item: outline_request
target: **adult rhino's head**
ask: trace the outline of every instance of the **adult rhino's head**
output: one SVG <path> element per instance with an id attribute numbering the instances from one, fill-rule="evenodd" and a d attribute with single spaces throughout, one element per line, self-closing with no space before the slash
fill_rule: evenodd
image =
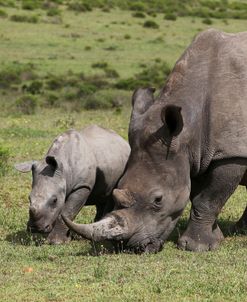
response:
<path id="1" fill-rule="evenodd" d="M 66 193 L 66 184 L 63 175 L 63 166 L 61 162 L 53 156 L 48 156 L 42 161 L 33 161 L 16 164 L 15 167 L 18 171 L 25 173 L 26 172 L 32 171 L 32 175 L 33 179 L 32 184 L 32 189 L 29 198 L 30 203 L 29 210 L 29 220 L 26 227 L 32 232 L 49 233 L 53 228 L 55 221 L 60 213 L 65 201 Z"/>
<path id="2" fill-rule="evenodd" d="M 88 225 L 79 225 L 71 223 L 68 219 L 65 221 L 70 228 L 85 237 L 96 241 L 109 240 L 120 242 L 125 246 L 141 252 L 156 252 L 160 250 L 163 244 L 173 229 L 188 201 L 190 192 L 190 171 L 186 141 L 183 114 L 181 107 L 157 101 L 154 103 L 153 88 L 139 89 L 133 95 L 133 107 L 129 130 L 129 140 L 131 147 L 131 153 L 125 173 L 119 183 L 118 188 L 113 191 L 115 202 L 115 209 L 102 220 L 96 223 Z"/>

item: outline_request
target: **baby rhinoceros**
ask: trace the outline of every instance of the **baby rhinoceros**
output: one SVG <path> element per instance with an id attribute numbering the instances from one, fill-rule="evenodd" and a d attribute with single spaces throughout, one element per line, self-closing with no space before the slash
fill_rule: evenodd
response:
<path id="1" fill-rule="evenodd" d="M 113 208 L 113 203 L 111 194 L 119 179 L 123 174 L 130 152 L 130 148 L 127 142 L 113 131 L 93 125 L 80 131 L 70 130 L 62 134 L 55 139 L 43 160 L 26 162 L 15 165 L 16 169 L 21 172 L 27 172 L 32 171 L 33 181 L 30 195 L 29 220 L 27 224 L 27 229 L 34 233 L 36 232 L 48 234 L 47 239 L 50 244 L 58 244 L 70 240 L 69 232 L 61 218 L 61 214 L 73 220 L 84 205 L 96 205 L 96 215 L 95 220 L 98 220 Z"/>

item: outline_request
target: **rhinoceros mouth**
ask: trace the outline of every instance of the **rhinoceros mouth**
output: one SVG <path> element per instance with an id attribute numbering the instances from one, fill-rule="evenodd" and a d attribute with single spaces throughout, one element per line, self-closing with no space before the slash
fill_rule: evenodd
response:
<path id="1" fill-rule="evenodd" d="M 116 252 L 131 253 L 139 254 L 146 253 L 157 253 L 162 250 L 163 244 L 162 240 L 151 238 L 147 238 L 139 242 L 133 242 L 130 237 L 130 239 L 129 240 L 121 241 L 110 241 L 113 245 Z"/>
<path id="2" fill-rule="evenodd" d="M 33 234 L 40 233 L 38 234 L 43 234 L 45 235 L 50 233 L 52 229 L 52 225 L 48 225 L 43 228 L 44 227 L 41 227 L 37 226 L 35 222 L 29 220 L 27 224 L 27 232 L 29 232 Z"/>

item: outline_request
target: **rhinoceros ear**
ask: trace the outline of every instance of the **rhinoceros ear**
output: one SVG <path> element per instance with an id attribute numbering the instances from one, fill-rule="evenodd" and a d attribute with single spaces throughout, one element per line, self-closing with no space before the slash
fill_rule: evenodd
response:
<path id="1" fill-rule="evenodd" d="M 135 90 L 132 97 L 132 102 L 133 112 L 137 114 L 141 114 L 145 113 L 152 104 L 153 104 L 154 100 L 154 96 L 155 88 L 139 88 Z"/>
<path id="2" fill-rule="evenodd" d="M 172 105 L 167 105 L 162 109 L 161 114 L 161 118 L 164 124 L 168 127 L 171 136 L 176 136 L 182 131 L 183 127 L 183 119 L 181 111 L 182 111 L 182 108 L 178 106 Z"/>
<path id="3" fill-rule="evenodd" d="M 25 162 L 17 164 L 14 165 L 15 169 L 19 171 L 20 172 L 25 173 L 29 172 L 34 168 L 37 163 L 37 161 L 29 161 Z"/>
<path id="4" fill-rule="evenodd" d="M 46 163 L 50 166 L 51 166 L 54 171 L 58 170 L 61 171 L 63 170 L 63 166 L 61 161 L 55 158 L 55 156 L 47 155 L 45 159 Z"/>

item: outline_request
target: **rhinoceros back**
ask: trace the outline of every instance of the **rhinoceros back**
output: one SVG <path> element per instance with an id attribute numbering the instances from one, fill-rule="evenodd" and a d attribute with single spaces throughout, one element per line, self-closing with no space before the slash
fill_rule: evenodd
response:
<path id="1" fill-rule="evenodd" d="M 106 195 L 109 195 L 119 179 L 123 173 L 129 156 L 130 150 L 129 144 L 121 137 L 113 131 L 108 129 L 105 129 L 96 125 L 92 125 L 84 129 L 82 133 L 83 137 L 90 147 L 95 157 L 97 168 L 97 180 L 98 184 L 97 186 L 99 191 L 104 190 Z"/>
<path id="2" fill-rule="evenodd" d="M 177 62 L 168 80 L 161 93 L 161 100 L 168 99 L 181 105 L 185 120 L 186 135 L 191 141 L 191 136 L 194 136 L 194 142 L 190 147 L 195 150 L 196 155 L 201 166 L 199 169 L 205 170 L 212 160 L 240 157 L 247 158 L 247 33 L 232 34 L 228 34 L 211 29 L 199 34 Z"/>

